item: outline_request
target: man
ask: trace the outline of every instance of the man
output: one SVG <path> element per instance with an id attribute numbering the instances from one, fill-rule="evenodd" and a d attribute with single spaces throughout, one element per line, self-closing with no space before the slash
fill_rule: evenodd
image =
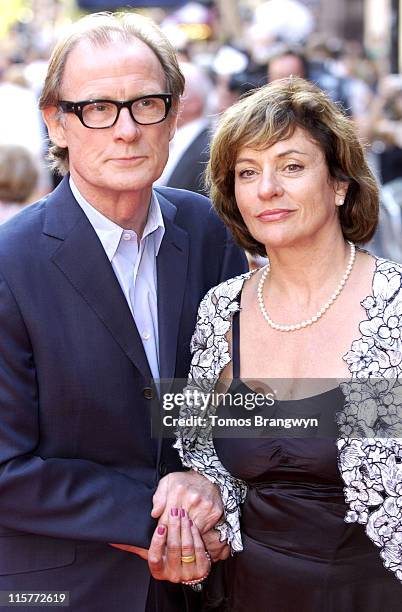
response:
<path id="1" fill-rule="evenodd" d="M 183 189 L 205 194 L 204 173 L 209 157 L 209 144 L 211 127 L 206 116 L 208 97 L 212 88 L 212 84 L 202 69 L 189 62 L 180 62 L 180 69 L 185 78 L 185 86 L 177 124 L 178 128 L 170 146 L 169 158 L 161 177 L 156 184 Z"/>
<path id="2" fill-rule="evenodd" d="M 163 170 L 176 125 L 177 107 L 184 84 L 172 49 L 155 25 L 137 15 L 94 15 L 80 20 L 57 46 L 52 56 L 40 103 L 53 145 L 52 154 L 59 168 L 70 171 L 54 192 L 0 228 L 0 590 L 33 592 L 68 591 L 73 612 L 102 612 L 185 611 L 185 605 L 180 599 L 182 587 L 162 581 L 170 578 L 169 571 L 159 573 L 160 582 L 151 581 L 147 563 L 137 555 L 108 544 L 147 549 L 157 523 L 151 518 L 152 498 L 160 476 L 180 469 L 179 457 L 171 445 L 151 438 L 150 405 L 155 393 L 152 378 L 186 377 L 189 366 L 189 342 L 194 327 L 198 302 L 209 287 L 245 269 L 243 258 L 202 196 L 164 189 L 152 192 L 152 185 Z M 212 527 L 220 514 L 213 487 L 205 479 L 200 496 L 200 475 L 169 474 L 165 509 L 159 492 L 154 515 L 166 514 L 176 502 L 192 511 L 191 499 L 207 498 L 196 521 L 201 530 Z M 202 514 L 208 508 L 213 519 L 208 521 Z"/>
<path id="3" fill-rule="evenodd" d="M 304 53 L 300 50 L 285 46 L 277 48 L 275 53 L 271 57 L 268 63 L 267 70 L 267 76 L 268 82 L 292 76 L 304 78 L 316 83 L 322 89 L 336 102 L 341 103 L 346 112 L 349 112 L 350 106 L 346 93 L 346 81 L 332 73 L 331 67 L 320 61 L 309 61 Z"/>

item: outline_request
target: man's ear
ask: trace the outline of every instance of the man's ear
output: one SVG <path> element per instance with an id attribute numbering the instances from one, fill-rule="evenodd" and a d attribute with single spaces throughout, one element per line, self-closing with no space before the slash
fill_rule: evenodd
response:
<path id="1" fill-rule="evenodd" d="M 177 125 L 180 109 L 180 103 L 176 101 L 176 103 L 174 100 L 169 116 L 169 140 L 170 142 L 173 138 L 175 134 L 177 129 Z"/>
<path id="2" fill-rule="evenodd" d="M 42 110 L 42 116 L 48 130 L 50 140 L 59 147 L 63 148 L 67 147 L 67 144 L 65 136 L 64 117 L 56 106 L 49 106 Z"/>

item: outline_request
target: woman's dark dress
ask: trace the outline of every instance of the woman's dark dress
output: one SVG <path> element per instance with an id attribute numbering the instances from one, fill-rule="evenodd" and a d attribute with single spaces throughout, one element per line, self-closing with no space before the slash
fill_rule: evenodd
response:
<path id="1" fill-rule="evenodd" d="M 384 568 L 377 548 L 369 539 L 361 525 L 344 523 L 344 518 L 347 510 L 343 494 L 343 484 L 337 467 L 336 428 L 334 415 L 343 406 L 343 393 L 337 388 L 310 398 L 279 403 L 288 416 L 325 415 L 325 421 L 333 423 L 331 439 L 327 428 L 326 437 L 234 439 L 216 438 L 214 444 L 220 460 L 233 476 L 243 479 L 250 488 L 242 510 L 241 528 L 244 551 L 236 554 L 228 561 L 229 611 L 235 612 L 402 612 L 402 585 L 393 574 Z M 238 312 L 233 321 L 233 382 L 231 391 L 250 391 L 240 380 L 239 339 Z"/>

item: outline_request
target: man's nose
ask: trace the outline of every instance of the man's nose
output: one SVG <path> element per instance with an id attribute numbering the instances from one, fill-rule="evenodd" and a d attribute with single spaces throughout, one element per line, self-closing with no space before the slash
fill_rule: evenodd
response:
<path id="1" fill-rule="evenodd" d="M 261 199 L 270 199 L 276 195 L 280 195 L 284 192 L 279 179 L 274 170 L 264 170 L 261 175 L 261 177 L 259 185 L 258 194 Z"/>
<path id="2" fill-rule="evenodd" d="M 114 134 L 116 138 L 125 140 L 126 141 L 130 141 L 134 139 L 138 136 L 140 130 L 139 126 L 132 118 L 128 109 L 126 108 L 122 108 L 119 115 L 118 119 L 114 126 Z"/>

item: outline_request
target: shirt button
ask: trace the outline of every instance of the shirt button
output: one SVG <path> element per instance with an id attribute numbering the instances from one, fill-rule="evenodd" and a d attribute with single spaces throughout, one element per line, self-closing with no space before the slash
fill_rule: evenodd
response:
<path id="1" fill-rule="evenodd" d="M 142 333 L 142 336 L 144 340 L 146 340 L 150 339 L 151 335 L 148 331 L 146 331 Z"/>
<path id="2" fill-rule="evenodd" d="M 128 233 L 124 233 L 123 236 L 123 240 L 127 240 L 125 241 L 131 240 L 131 235 Z"/>

